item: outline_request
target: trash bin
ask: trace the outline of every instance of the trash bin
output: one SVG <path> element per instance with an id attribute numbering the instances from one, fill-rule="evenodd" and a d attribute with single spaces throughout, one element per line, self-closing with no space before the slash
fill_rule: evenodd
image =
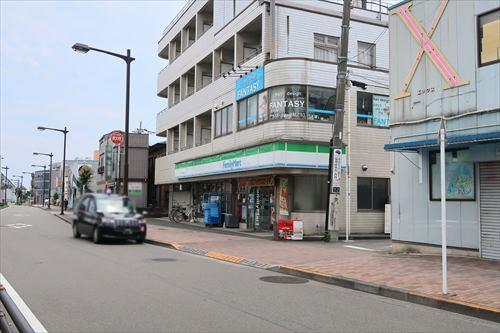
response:
<path id="1" fill-rule="evenodd" d="M 239 226 L 239 222 L 236 217 L 232 216 L 234 215 L 229 213 L 225 213 L 223 214 L 224 218 L 224 226 L 227 228 L 238 228 Z"/>

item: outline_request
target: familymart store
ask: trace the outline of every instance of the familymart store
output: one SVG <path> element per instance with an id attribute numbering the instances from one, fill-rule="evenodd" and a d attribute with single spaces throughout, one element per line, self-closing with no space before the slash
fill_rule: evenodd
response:
<path id="1" fill-rule="evenodd" d="M 274 222 L 280 219 L 303 219 L 305 234 L 322 233 L 326 208 L 325 196 L 327 183 L 328 147 L 324 145 L 287 142 L 275 142 L 249 148 L 182 162 L 175 164 L 175 175 L 184 189 L 189 189 L 192 203 L 200 208 L 205 193 L 219 193 L 221 197 L 221 211 L 224 217 L 226 226 L 254 230 L 271 230 Z"/>

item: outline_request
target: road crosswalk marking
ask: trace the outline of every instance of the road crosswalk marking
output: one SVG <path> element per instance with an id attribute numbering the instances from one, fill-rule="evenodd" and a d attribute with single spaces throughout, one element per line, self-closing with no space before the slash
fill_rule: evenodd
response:
<path id="1" fill-rule="evenodd" d="M 10 224 L 6 226 L 18 229 L 23 228 L 30 227 L 33 225 L 21 223 L 16 223 L 14 224 Z"/>

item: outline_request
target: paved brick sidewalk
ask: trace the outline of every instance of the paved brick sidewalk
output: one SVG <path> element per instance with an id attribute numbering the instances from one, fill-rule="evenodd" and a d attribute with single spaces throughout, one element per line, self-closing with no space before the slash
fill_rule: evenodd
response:
<path id="1" fill-rule="evenodd" d="M 441 289 L 441 262 L 439 256 L 432 255 L 404 254 L 396 255 L 381 251 L 367 251 L 344 247 L 347 245 L 359 245 L 357 242 L 348 244 L 344 243 L 327 244 L 322 242 L 283 242 L 214 233 L 164 226 L 148 225 L 148 239 L 158 242 L 174 244 L 239 258 L 244 258 L 274 265 L 287 266 L 297 269 L 327 275 L 343 277 L 405 290 L 416 293 L 428 295 L 439 298 Z M 457 295 L 446 297 L 454 301 L 470 303 L 500 311 L 500 262 L 461 257 L 449 257 L 448 262 L 449 282 L 449 290 Z"/>

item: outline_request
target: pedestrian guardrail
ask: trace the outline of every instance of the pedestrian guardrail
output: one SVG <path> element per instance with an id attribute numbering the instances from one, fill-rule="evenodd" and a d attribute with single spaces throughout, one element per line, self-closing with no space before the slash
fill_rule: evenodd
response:
<path id="1" fill-rule="evenodd" d="M 3 286 L 0 283 L 0 300 L 5 308 L 17 329 L 21 333 L 34 333 L 33 328 L 29 324 L 27 320 L 16 305 Z M 0 326 L 2 333 L 10 333 L 11 331 L 7 322 L 5 316 L 0 316 Z"/>

